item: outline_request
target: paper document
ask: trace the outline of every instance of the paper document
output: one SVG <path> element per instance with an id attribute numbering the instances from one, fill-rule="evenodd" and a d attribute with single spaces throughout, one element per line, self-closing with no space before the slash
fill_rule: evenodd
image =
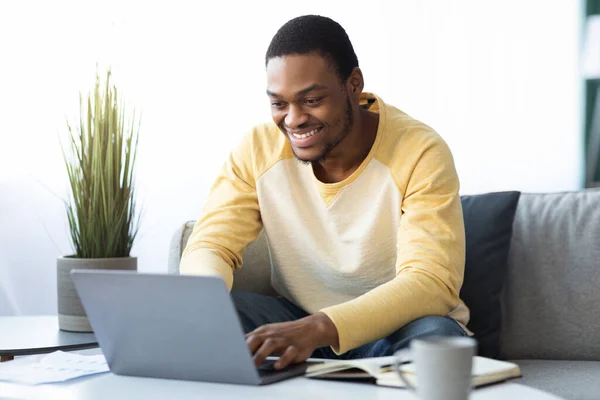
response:
<path id="1" fill-rule="evenodd" d="M 60 351 L 57 351 L 46 355 L 33 362 L 18 362 L 19 360 L 11 361 L 0 364 L 0 380 L 33 385 L 46 383 L 61 382 L 83 376 L 101 373 L 108 372 L 109 368 L 103 355 L 82 355 Z"/>

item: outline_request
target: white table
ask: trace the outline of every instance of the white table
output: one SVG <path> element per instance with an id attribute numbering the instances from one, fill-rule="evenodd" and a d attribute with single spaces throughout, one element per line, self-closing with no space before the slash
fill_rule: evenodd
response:
<path id="1" fill-rule="evenodd" d="M 176 399 L 180 400 L 191 399 L 231 398 L 250 399 L 279 398 L 284 399 L 338 399 L 355 400 L 376 399 L 413 400 L 418 398 L 408 391 L 401 389 L 379 387 L 372 384 L 353 383 L 313 380 L 301 377 L 260 387 L 167 380 L 148 378 L 123 377 L 110 373 L 83 378 L 67 383 L 29 386 L 6 383 L 0 383 L 0 397 L 14 399 L 57 399 L 66 400 L 75 399 L 79 400 L 106 399 Z M 473 390 L 470 400 L 495 400 L 516 399 L 539 400 L 555 400 L 560 398 L 553 395 L 515 383 L 504 383 Z"/>
<path id="2" fill-rule="evenodd" d="M 126 399 L 175 399 L 179 400 L 192 399 L 258 399 L 273 398 L 306 400 L 327 399 L 364 400 L 368 399 L 385 400 L 417 400 L 416 396 L 404 389 L 380 387 L 373 384 L 316 380 L 300 377 L 260 387 L 240 385 L 220 384 L 147 378 L 127 377 L 107 373 L 99 375 L 86 377 L 62 383 L 33 386 L 0 382 L 0 398 L 21 399 L 59 399 L 63 400 Z M 511 382 L 507 382 L 473 390 L 470 400 L 495 400 L 516 399 L 539 400 L 555 400 L 560 398 L 542 391 Z M 82 354 L 98 354 L 99 349 L 76 352 Z M 8 362 L 28 362 L 27 357 Z"/>

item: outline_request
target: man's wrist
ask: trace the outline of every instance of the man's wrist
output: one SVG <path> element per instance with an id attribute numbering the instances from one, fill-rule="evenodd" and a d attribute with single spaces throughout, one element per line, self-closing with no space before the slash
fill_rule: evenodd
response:
<path id="1" fill-rule="evenodd" d="M 318 339 L 316 347 L 320 347 L 329 346 L 336 348 L 339 346 L 339 340 L 337 328 L 333 322 L 324 312 L 319 312 L 308 317 L 313 319 L 316 329 Z"/>

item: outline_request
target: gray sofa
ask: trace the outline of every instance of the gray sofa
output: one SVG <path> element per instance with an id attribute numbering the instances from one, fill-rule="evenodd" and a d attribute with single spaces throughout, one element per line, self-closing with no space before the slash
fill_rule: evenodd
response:
<path id="1" fill-rule="evenodd" d="M 600 189 L 588 189 L 572 192 L 538 194 L 524 193 L 520 197 L 513 226 L 513 232 L 508 260 L 508 271 L 501 298 L 502 310 L 502 325 L 500 337 L 500 358 L 516 361 L 521 367 L 523 377 L 515 381 L 570 399 L 600 399 Z M 234 283 L 236 289 L 268 294 L 275 294 L 270 285 L 270 265 L 268 249 L 263 233 L 244 253 L 244 268 L 236 272 Z M 170 248 L 169 273 L 177 273 L 180 256 L 192 229 L 194 220 L 186 223 L 174 234 Z"/>

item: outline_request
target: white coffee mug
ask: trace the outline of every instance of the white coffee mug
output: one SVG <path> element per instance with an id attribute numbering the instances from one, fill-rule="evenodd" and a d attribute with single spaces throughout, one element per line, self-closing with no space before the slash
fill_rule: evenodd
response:
<path id="1" fill-rule="evenodd" d="M 468 337 L 447 337 L 431 336 L 422 338 L 414 339 L 410 342 L 409 349 L 401 350 L 395 353 L 396 359 L 396 368 L 400 378 L 408 388 L 414 391 L 423 400 L 467 400 L 471 389 L 472 375 L 472 361 L 476 351 L 477 341 Z M 402 364 L 410 360 L 414 363 L 416 374 L 416 388 L 410 383 L 415 381 L 408 377 L 406 372 L 401 369 Z"/>

